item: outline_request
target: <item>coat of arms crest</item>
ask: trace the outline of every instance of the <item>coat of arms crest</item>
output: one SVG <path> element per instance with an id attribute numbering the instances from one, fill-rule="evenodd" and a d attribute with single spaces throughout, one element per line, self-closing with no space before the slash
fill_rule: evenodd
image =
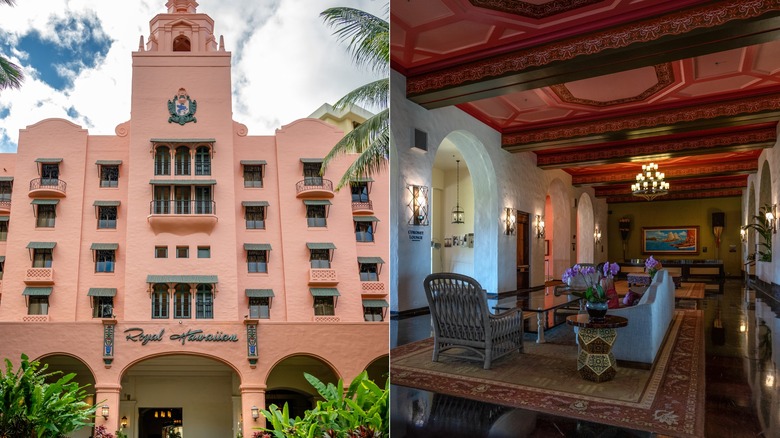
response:
<path id="1" fill-rule="evenodd" d="M 171 123 L 178 123 L 182 125 L 189 122 L 197 122 L 197 121 L 194 115 L 197 108 L 197 103 L 195 100 L 191 100 L 189 95 L 187 93 L 186 89 L 180 88 L 172 100 L 168 100 L 168 108 L 170 115 L 168 122 Z"/>

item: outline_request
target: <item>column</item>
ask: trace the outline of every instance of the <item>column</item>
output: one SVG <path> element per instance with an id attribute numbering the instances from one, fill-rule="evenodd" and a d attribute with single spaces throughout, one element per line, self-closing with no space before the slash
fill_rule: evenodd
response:
<path id="1" fill-rule="evenodd" d="M 117 384 L 95 383 L 95 402 L 97 406 L 95 414 L 95 426 L 103 426 L 112 433 L 120 428 L 120 397 L 121 385 Z M 104 406 L 108 408 L 108 412 L 104 412 Z M 107 414 L 106 418 L 103 414 Z"/>
<path id="2" fill-rule="evenodd" d="M 265 417 L 260 412 L 257 419 L 252 418 L 252 407 L 255 406 L 260 410 L 265 408 L 265 397 L 266 385 L 243 384 L 240 386 L 241 396 L 241 417 L 243 420 L 243 437 L 251 437 L 252 433 L 256 432 L 258 427 L 266 427 Z"/>

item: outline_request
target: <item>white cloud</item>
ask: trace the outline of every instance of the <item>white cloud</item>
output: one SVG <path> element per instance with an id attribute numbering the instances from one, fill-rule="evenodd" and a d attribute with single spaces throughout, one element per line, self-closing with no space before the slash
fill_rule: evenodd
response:
<path id="1" fill-rule="evenodd" d="M 368 71 L 356 71 L 343 44 L 338 43 L 318 15 L 329 6 L 347 6 L 362 9 L 384 18 L 386 0 L 283 0 L 269 1 L 243 0 L 227 2 L 219 0 L 200 0 L 197 12 L 208 14 L 215 20 L 215 36 L 224 35 L 226 49 L 233 54 L 233 86 L 234 120 L 247 125 L 251 135 L 270 134 L 277 128 L 308 115 L 325 102 L 333 103 L 351 89 L 377 78 Z M 70 48 L 85 29 L 78 28 L 56 35 L 52 23 L 76 18 L 98 20 L 106 37 L 113 42 L 104 59 L 93 68 L 86 68 L 74 73 L 71 66 L 59 66 L 73 76 L 73 86 L 61 93 L 39 80 L 32 71 L 25 71 L 26 79 L 21 90 L 4 90 L 0 95 L 0 107 L 10 107 L 10 115 L 0 120 L 0 151 L 14 150 L 19 130 L 48 117 L 66 118 L 89 129 L 91 134 L 113 134 L 115 127 L 130 118 L 131 52 L 138 50 L 139 36 L 149 37 L 149 19 L 165 10 L 165 0 L 139 0 L 121 3 L 102 0 L 40 0 L 18 2 L 15 7 L 0 6 L 0 29 L 9 33 L 12 45 L 22 36 L 34 30 L 45 38 Z M 23 63 L 27 55 L 13 50 L 9 55 L 16 63 Z M 67 110 L 72 106 L 79 115 L 76 119 L 68 117 Z M 111 108 L 106 108 L 106 95 L 111 95 Z"/>

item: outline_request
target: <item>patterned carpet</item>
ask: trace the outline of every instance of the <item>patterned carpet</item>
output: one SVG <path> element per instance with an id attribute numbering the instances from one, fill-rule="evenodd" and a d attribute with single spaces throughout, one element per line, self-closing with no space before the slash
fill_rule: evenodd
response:
<path id="1" fill-rule="evenodd" d="M 704 436 L 704 345 L 701 311 L 678 310 L 665 343 L 652 370 L 620 368 L 614 380 L 597 384 L 582 380 L 576 370 L 577 351 L 568 327 L 558 327 L 548 343 L 539 345 L 526 339 L 524 353 L 511 355 L 494 362 L 492 370 L 483 370 L 480 363 L 444 357 L 437 363 L 431 362 L 432 340 L 428 339 L 396 348 L 391 351 L 391 380 L 393 384 L 432 391 L 444 394 L 627 428 L 674 436 L 687 437 Z"/>

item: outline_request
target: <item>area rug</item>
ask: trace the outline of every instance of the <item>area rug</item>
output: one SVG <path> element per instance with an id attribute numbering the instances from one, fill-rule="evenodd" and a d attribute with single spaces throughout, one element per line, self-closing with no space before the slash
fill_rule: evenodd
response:
<path id="1" fill-rule="evenodd" d="M 576 370 L 577 345 L 556 343 L 539 344 L 525 341 L 525 353 L 517 353 L 495 361 L 491 370 L 483 370 L 480 363 L 441 356 L 437 363 L 431 361 L 433 344 L 431 338 L 395 348 L 391 352 L 391 382 L 396 385 L 422 389 L 444 394 L 626 428 L 682 437 L 695 437 L 704 435 L 704 403 L 705 391 L 703 327 L 701 310 L 677 310 L 669 333 L 652 370 L 619 367 L 615 379 L 609 382 L 595 383 L 582 380 Z"/>

